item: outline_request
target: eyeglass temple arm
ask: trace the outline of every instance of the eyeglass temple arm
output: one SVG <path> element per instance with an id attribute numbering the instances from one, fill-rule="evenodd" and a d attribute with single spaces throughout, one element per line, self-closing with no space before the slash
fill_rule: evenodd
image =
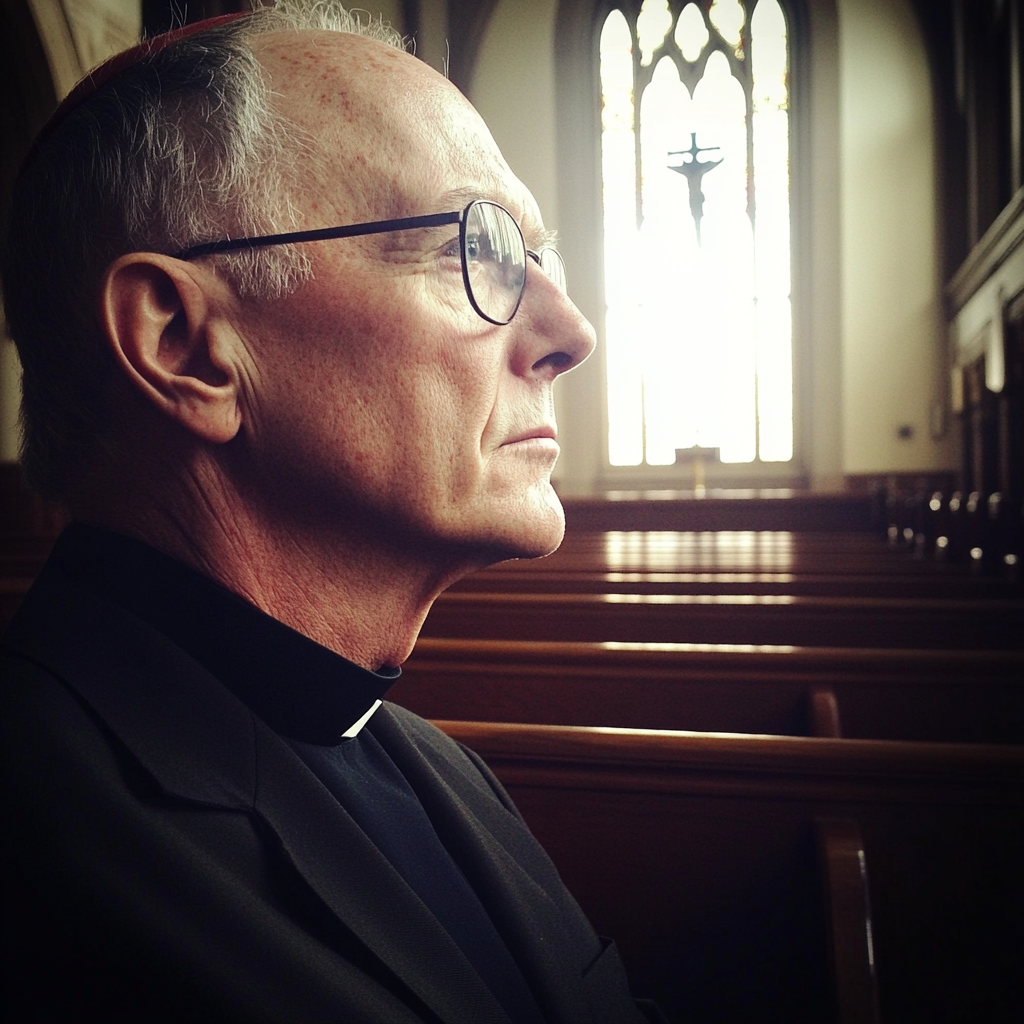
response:
<path id="1" fill-rule="evenodd" d="M 365 223 L 361 224 L 236 239 L 226 239 L 194 245 L 175 254 L 173 258 L 186 261 L 203 256 L 270 246 L 351 237 L 421 227 L 439 226 L 461 222 L 465 211 Z"/>

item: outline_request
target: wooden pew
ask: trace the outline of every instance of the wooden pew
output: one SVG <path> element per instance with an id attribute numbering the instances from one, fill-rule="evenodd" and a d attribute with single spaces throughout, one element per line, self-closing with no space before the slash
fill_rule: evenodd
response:
<path id="1" fill-rule="evenodd" d="M 885 528 L 884 516 L 880 517 L 877 502 L 870 494 L 827 494 L 792 491 L 766 493 L 738 490 L 710 492 L 704 499 L 695 500 L 690 492 L 629 492 L 613 491 L 596 497 L 563 497 L 567 531 L 573 533 L 625 530 L 660 531 L 781 531 L 835 533 L 868 533 Z"/>
<path id="2" fill-rule="evenodd" d="M 474 575 L 443 595 L 427 623 L 427 635 L 457 635 L 539 639 L 682 641 L 720 643 L 737 642 L 737 628 L 745 629 L 741 642 L 845 646 L 989 646 L 1003 648 L 1020 646 L 1024 625 L 1024 603 L 1004 596 L 1015 592 L 1008 585 L 973 577 L 923 574 L 803 573 L 765 571 L 563 571 L 544 562 L 505 563 L 501 568 Z M 49 543 L 27 537 L 22 545 L 6 544 L 0 570 L 0 629 L 7 622 L 38 569 Z M 556 612 L 529 611 L 546 601 L 559 607 Z M 496 615 L 508 625 L 497 629 L 486 621 Z M 493 609 L 507 594 L 511 610 Z M 539 614 L 543 620 L 539 628 L 532 620 Z M 625 608 L 630 602 L 646 607 Z"/>
<path id="3" fill-rule="evenodd" d="M 448 591 L 437 599 L 423 626 L 423 636 L 560 641 L 602 641 L 782 644 L 801 646 L 1002 649 L 1018 648 L 1024 631 L 1024 601 L 1004 599 L 986 601 L 833 597 L 806 597 L 779 595 L 492 593 Z"/>
<path id="4" fill-rule="evenodd" d="M 543 566 L 545 571 L 779 571 L 805 573 L 911 575 L 938 578 L 971 578 L 970 569 L 917 558 L 905 551 L 892 549 L 869 532 L 848 534 L 771 531 L 718 531 L 695 532 L 630 530 L 599 533 L 567 533 L 559 549 L 542 560 L 524 560 L 501 563 L 501 571 L 531 570 Z"/>
<path id="5" fill-rule="evenodd" d="M 1016 747 L 815 739 L 440 721 L 442 729 L 480 754 L 498 775 L 597 928 L 618 940 L 637 995 L 654 996 L 673 1020 L 822 1022 L 833 1019 L 866 1021 L 873 996 L 864 965 L 865 918 L 858 919 L 856 886 L 851 894 L 851 859 L 864 853 L 869 881 L 879 1005 L 884 1021 L 1010 1020 L 1024 1000 L 1019 927 L 1024 908 L 1020 864 L 1024 862 L 1024 750 Z M 830 982 L 826 935 L 837 963 Z M 822 905 L 820 885 L 830 894 Z"/>
<path id="6" fill-rule="evenodd" d="M 542 559 L 536 562 L 506 563 L 480 571 L 457 582 L 451 589 L 460 592 L 548 593 L 729 594 L 915 598 L 925 597 L 980 600 L 1021 596 L 1020 587 L 1007 579 L 997 579 L 962 572 L 906 573 L 889 572 L 835 573 L 824 571 L 799 573 L 784 571 L 609 571 L 597 560 L 593 569 L 561 570 L 547 566 Z"/>
<path id="7" fill-rule="evenodd" d="M 672 531 L 615 531 L 604 533 L 569 533 L 558 552 L 544 559 L 506 562 L 478 573 L 456 584 L 453 591 L 604 594 L 681 595 L 883 598 L 956 598 L 967 600 L 1020 596 L 1020 587 L 1007 580 L 986 578 L 960 567 L 913 559 L 906 552 L 893 552 L 868 533 L 789 533 L 777 531 L 726 531 L 695 533 Z M 0 533 L 0 576 L 5 590 L 0 607 L 0 624 L 5 621 L 44 559 L 58 524 L 48 522 L 32 530 L 19 521 Z"/>
<path id="8" fill-rule="evenodd" d="M 425 717 L 592 726 L 606 726 L 961 742 L 1024 742 L 1024 652 L 846 649 L 623 643 L 563 643 L 423 638 L 418 643 L 388 698 Z"/>
<path id="9" fill-rule="evenodd" d="M 747 592 L 906 597 L 919 596 L 977 598 L 1021 595 L 1020 579 L 980 574 L 967 564 L 954 565 L 891 548 L 870 534 L 834 534 L 726 531 L 699 533 L 633 531 L 598 533 L 567 533 L 560 550 L 544 559 L 505 562 L 485 570 L 456 585 L 461 589 L 598 589 L 605 593 L 633 583 L 634 592 Z"/>

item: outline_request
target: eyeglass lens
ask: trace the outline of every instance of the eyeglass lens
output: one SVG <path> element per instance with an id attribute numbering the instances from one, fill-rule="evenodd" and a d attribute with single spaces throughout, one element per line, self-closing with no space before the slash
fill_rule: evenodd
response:
<path id="1" fill-rule="evenodd" d="M 564 263 L 559 253 L 554 249 L 549 247 L 541 249 L 538 255 L 539 262 L 546 275 L 564 292 L 566 291 L 566 277 Z"/>
<path id="2" fill-rule="evenodd" d="M 501 206 L 485 201 L 477 201 L 470 206 L 463 223 L 463 263 L 467 290 L 478 313 L 494 323 L 506 324 L 513 318 L 521 300 L 525 284 L 527 255 L 521 231 L 512 216 Z M 547 275 L 564 290 L 565 274 L 560 256 L 552 249 L 543 249 L 537 260 Z"/>

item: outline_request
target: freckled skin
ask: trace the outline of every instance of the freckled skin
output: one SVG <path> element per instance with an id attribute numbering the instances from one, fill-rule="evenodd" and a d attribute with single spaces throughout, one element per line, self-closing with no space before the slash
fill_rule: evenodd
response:
<path id="1" fill-rule="evenodd" d="M 477 562 L 547 553 L 561 540 L 563 514 L 548 482 L 555 446 L 506 444 L 532 428 L 554 424 L 551 384 L 558 372 L 590 353 L 590 327 L 533 265 L 522 308 L 510 325 L 496 328 L 476 316 L 463 294 L 459 309 L 443 305 L 430 293 L 435 261 L 416 249 L 434 244 L 425 231 L 399 259 L 389 252 L 394 236 L 374 236 L 311 245 L 316 279 L 292 298 L 259 312 L 261 391 L 251 396 L 250 435 L 255 443 L 264 440 L 289 494 L 306 494 L 300 472 L 334 516 L 359 507 L 392 524 L 396 538 L 448 546 L 456 556 Z M 462 187 L 502 202 L 519 218 L 528 237 L 542 228 L 535 202 L 505 163 L 476 112 L 448 82 L 408 55 L 353 36 L 320 35 L 298 63 L 287 57 L 294 38 L 270 36 L 260 54 L 285 113 L 313 132 L 330 159 L 331 179 L 320 183 L 302 226 L 315 227 L 447 211 L 465 204 L 443 203 L 444 192 Z M 331 88 L 313 94 L 304 84 L 311 74 Z"/>

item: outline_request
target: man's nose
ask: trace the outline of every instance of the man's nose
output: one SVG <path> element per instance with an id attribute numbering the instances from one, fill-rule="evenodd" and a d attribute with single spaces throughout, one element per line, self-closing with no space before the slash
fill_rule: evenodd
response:
<path id="1" fill-rule="evenodd" d="M 593 327 L 559 286 L 532 260 L 528 260 L 526 286 L 520 307 L 513 322 L 520 327 L 521 337 L 519 344 L 521 365 L 516 367 L 519 372 L 552 380 L 580 363 L 590 355 L 596 344 L 596 335 Z"/>

